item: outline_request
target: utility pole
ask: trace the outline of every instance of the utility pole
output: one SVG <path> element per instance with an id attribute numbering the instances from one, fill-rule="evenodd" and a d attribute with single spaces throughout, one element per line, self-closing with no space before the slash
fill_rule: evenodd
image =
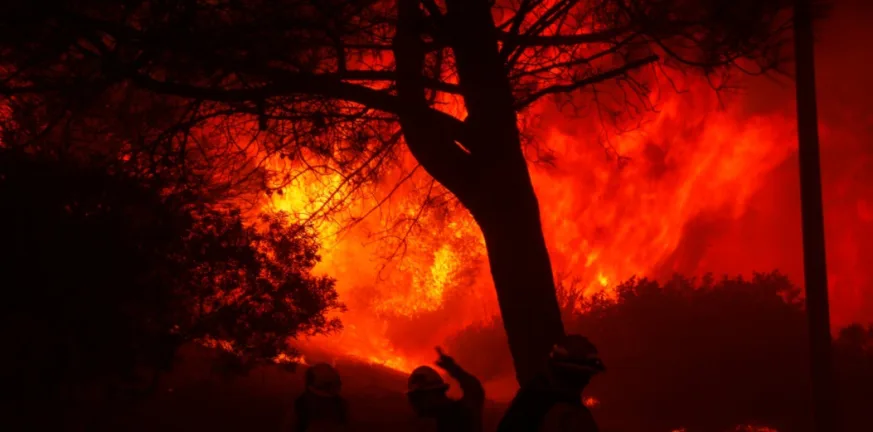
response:
<path id="1" fill-rule="evenodd" d="M 798 131 L 803 253 L 811 370 L 814 432 L 839 432 L 836 411 L 836 394 L 833 376 L 832 345 L 830 326 L 823 209 L 814 60 L 814 43 L 810 0 L 794 0 L 794 41 L 796 76 L 796 96 Z"/>

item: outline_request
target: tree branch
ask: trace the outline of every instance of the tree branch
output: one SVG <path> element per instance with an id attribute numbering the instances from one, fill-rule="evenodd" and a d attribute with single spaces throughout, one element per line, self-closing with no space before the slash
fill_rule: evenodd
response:
<path id="1" fill-rule="evenodd" d="M 469 156 L 456 143 L 470 141 L 451 136 L 432 120 L 434 110 L 429 107 L 426 96 L 423 72 L 426 53 L 424 44 L 419 34 L 419 25 L 423 18 L 418 0 L 399 0 L 397 4 L 398 14 L 397 32 L 393 42 L 397 76 L 397 88 L 399 104 L 403 112 L 397 112 L 408 148 L 425 170 L 438 181 L 452 191 L 462 191 L 471 170 Z"/>
<path id="2" fill-rule="evenodd" d="M 353 70 L 337 74 L 337 78 L 344 81 L 380 81 L 395 82 L 397 79 L 396 73 L 392 71 L 377 71 Z M 452 94 L 461 94 L 460 86 L 429 77 L 422 77 L 424 86 L 429 89 Z"/>
<path id="3" fill-rule="evenodd" d="M 160 81 L 144 75 L 131 75 L 130 78 L 133 83 L 142 88 L 159 93 L 183 97 L 220 102 L 239 102 L 259 100 L 296 94 L 314 95 L 356 103 L 381 111 L 398 115 L 404 110 L 399 98 L 384 91 L 376 90 L 360 85 L 344 82 L 330 76 L 311 75 L 298 73 L 283 72 L 281 77 L 270 84 L 255 88 L 228 89 L 219 87 L 203 87 L 193 85 Z M 439 128 L 451 133 L 455 140 L 463 141 L 466 135 L 465 126 L 461 121 L 447 114 L 427 107 L 428 119 Z"/>
<path id="4" fill-rule="evenodd" d="M 557 85 L 553 85 L 533 93 L 527 97 L 518 101 L 515 106 L 517 110 L 521 110 L 529 106 L 544 96 L 551 94 L 564 93 L 568 93 L 584 87 L 618 77 L 628 72 L 659 60 L 659 56 L 655 55 L 651 55 L 638 60 L 632 61 L 627 63 L 622 66 L 570 84 Z"/>
<path id="5" fill-rule="evenodd" d="M 433 19 L 442 20 L 444 17 L 438 6 L 434 0 L 421 0 L 423 5 Z"/>
<path id="6" fill-rule="evenodd" d="M 627 45 L 639 34 L 633 34 L 620 41 L 614 42 L 612 46 L 589 56 L 585 56 L 562 62 L 549 63 L 548 61 L 542 61 L 540 66 L 534 69 L 526 70 L 522 69 L 517 73 L 511 74 L 511 79 L 518 79 L 522 77 L 536 75 L 541 73 L 548 72 L 556 68 L 563 70 L 567 70 L 573 67 L 593 62 L 606 56 L 614 54 Z"/>
<path id="7" fill-rule="evenodd" d="M 513 47 L 546 47 L 608 42 L 624 33 L 624 30 L 612 29 L 599 32 L 571 35 L 554 35 L 550 36 L 534 35 L 517 35 L 504 31 L 498 32 L 498 40 L 505 43 L 511 43 Z"/>

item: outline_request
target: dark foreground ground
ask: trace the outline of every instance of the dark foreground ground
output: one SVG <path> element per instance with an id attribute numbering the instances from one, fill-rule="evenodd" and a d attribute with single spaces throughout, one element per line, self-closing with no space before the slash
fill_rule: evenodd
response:
<path id="1" fill-rule="evenodd" d="M 78 410 L 76 421 L 66 423 L 60 428 L 66 431 L 152 431 L 181 432 L 208 431 L 212 432 L 233 431 L 279 431 L 284 417 L 303 388 L 303 368 L 292 374 L 277 367 L 261 368 L 246 375 L 230 378 L 213 370 L 208 361 L 187 355 L 178 363 L 172 374 L 164 378 L 155 392 L 136 405 L 116 404 L 88 414 Z M 392 370 L 346 360 L 336 364 L 344 379 L 343 394 L 349 402 L 353 431 L 406 431 L 427 432 L 435 429 L 432 423 L 415 418 L 408 405 L 404 393 L 406 376 Z M 629 428 L 612 425 L 616 421 L 596 406 L 591 411 L 600 419 L 602 432 L 667 432 L 672 429 L 648 424 L 637 425 Z M 484 423 L 485 431 L 494 431 L 507 404 L 490 401 L 486 405 Z M 687 432 L 728 432 L 722 428 L 688 428 Z M 743 432 L 776 432 L 772 429 L 737 429 Z M 846 432 L 859 432 L 870 430 L 847 425 Z M 798 428 L 788 428 L 777 432 L 793 432 Z M 654 400 L 665 395 L 650 395 Z"/>
<path id="2" fill-rule="evenodd" d="M 277 367 L 260 368 L 244 376 L 230 377 L 213 369 L 209 353 L 197 348 L 191 351 L 190 347 L 182 353 L 171 375 L 166 376 L 152 395 L 135 405 L 118 403 L 88 414 L 74 408 L 75 425 L 66 422 L 62 429 L 70 431 L 163 431 L 167 432 L 280 431 L 283 420 L 303 388 L 303 367 L 292 373 Z M 343 378 L 343 393 L 349 404 L 353 431 L 405 431 L 426 432 L 434 430 L 433 423 L 415 418 L 405 398 L 406 376 L 390 369 L 344 359 L 336 364 Z M 615 420 L 616 412 L 603 411 L 599 405 L 591 408 L 603 432 L 666 432 L 684 429 L 645 422 L 622 422 Z M 506 407 L 506 403 L 487 401 L 484 414 L 485 431 L 494 431 Z M 689 427 L 686 432 L 729 432 L 722 427 Z M 672 394 L 663 392 L 646 396 L 653 403 Z M 845 432 L 862 432 L 870 429 L 847 425 Z M 795 432 L 807 428 L 798 426 L 779 429 L 778 432 Z M 772 429 L 736 429 L 742 432 L 777 432 Z M 658 418 L 650 413 L 640 412 L 641 418 Z M 705 394 L 704 399 L 711 398 L 712 394 Z"/>
<path id="3" fill-rule="evenodd" d="M 123 413 L 115 409 L 111 426 L 100 429 L 135 431 L 279 431 L 284 416 L 303 387 L 301 370 L 297 373 L 289 373 L 276 368 L 259 369 L 244 377 L 224 378 L 196 362 L 185 361 L 171 376 L 164 380 L 155 395 L 135 408 L 125 409 Z M 384 368 L 349 362 L 337 363 L 344 379 L 344 394 L 350 405 L 350 416 L 357 431 L 429 431 L 432 425 L 413 416 L 404 395 L 405 376 Z M 505 408 L 504 404 L 488 402 L 486 408 L 486 430 L 493 430 Z"/>

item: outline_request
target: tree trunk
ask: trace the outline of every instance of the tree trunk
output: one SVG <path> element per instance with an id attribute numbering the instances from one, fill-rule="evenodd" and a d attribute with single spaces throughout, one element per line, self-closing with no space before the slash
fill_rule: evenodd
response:
<path id="1" fill-rule="evenodd" d="M 814 59 L 814 43 L 810 1 L 806 0 L 796 0 L 794 6 L 794 30 L 798 135 L 799 143 L 802 231 L 806 302 L 809 328 L 810 357 L 812 378 L 813 422 L 815 432 L 836 432 L 842 429 L 836 414 L 837 398 L 833 376 L 831 331 L 830 325 L 824 219 L 822 197 Z"/>
<path id="2" fill-rule="evenodd" d="M 564 334 L 550 260 L 542 232 L 538 203 L 523 154 L 511 87 L 499 53 L 490 3 L 485 0 L 447 0 L 450 34 L 448 39 L 456 59 L 461 90 L 468 113 L 462 136 L 453 135 L 439 127 L 427 99 L 422 73 L 426 53 L 418 28 L 423 18 L 419 0 L 399 0 L 397 33 L 393 42 L 397 74 L 397 94 L 403 107 L 399 120 L 407 144 L 411 152 L 425 170 L 450 191 L 468 208 L 483 232 L 502 316 L 519 383 L 524 384 L 542 369 L 551 346 Z"/>
<path id="3" fill-rule="evenodd" d="M 527 382 L 544 367 L 547 355 L 553 345 L 564 333 L 550 259 L 543 234 L 538 203 L 523 156 L 520 151 L 513 161 L 500 166 L 483 176 L 484 181 L 477 185 L 477 190 L 466 204 L 482 231 L 485 239 L 491 272 L 495 286 L 504 326 L 514 362 L 517 380 L 521 385 Z M 468 196 L 462 190 L 460 196 Z"/>
<path id="4" fill-rule="evenodd" d="M 538 204 L 522 149 L 513 92 L 503 60 L 500 55 L 491 2 L 484 0 L 446 0 L 447 19 L 452 31 L 448 39 L 456 60 L 460 88 L 468 113 L 465 123 L 469 128 L 469 142 L 464 142 L 471 154 L 475 171 L 456 193 L 475 218 L 483 232 L 502 316 L 519 383 L 524 384 L 544 366 L 548 352 L 564 331 L 556 295 L 551 263 L 543 236 Z"/>

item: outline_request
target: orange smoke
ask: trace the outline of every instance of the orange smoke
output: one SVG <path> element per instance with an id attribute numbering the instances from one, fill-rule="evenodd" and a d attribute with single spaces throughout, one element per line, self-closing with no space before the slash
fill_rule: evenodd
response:
<path id="1" fill-rule="evenodd" d="M 704 89 L 691 95 L 677 95 L 664 102 L 642 129 L 610 137 L 610 145 L 631 162 L 620 166 L 604 156 L 604 149 L 591 132 L 595 126 L 582 122 L 577 128 L 560 113 L 544 111 L 538 136 L 557 157 L 553 166 L 534 163 L 530 166 L 540 201 L 544 231 L 557 273 L 577 279 L 585 295 L 605 290 L 634 275 L 647 275 L 667 262 L 683 241 L 685 226 L 706 212 L 722 212 L 733 218 L 741 218 L 751 197 L 759 190 L 764 176 L 791 155 L 794 139 L 790 117 L 743 118 L 733 111 L 718 111 L 712 94 Z M 384 268 L 379 256 L 380 241 L 371 234 L 379 220 L 365 221 L 347 232 L 341 232 L 350 220 L 321 221 L 317 227 L 325 242 L 320 270 L 337 278 L 340 295 L 350 308 L 343 318 L 347 330 L 319 344 L 332 347 L 339 354 L 352 355 L 406 371 L 423 362 L 431 362 L 431 348 L 466 326 L 492 319 L 498 312 L 481 234 L 467 213 L 459 209 L 447 215 L 421 210 L 416 185 L 385 206 L 384 211 L 419 218 L 420 229 L 405 242 L 403 255 Z M 303 216 L 323 206 L 327 197 L 341 182 L 341 177 L 313 175 L 287 187 L 282 195 L 272 197 L 271 207 Z M 422 174 L 409 182 L 423 184 L 429 180 Z"/>

